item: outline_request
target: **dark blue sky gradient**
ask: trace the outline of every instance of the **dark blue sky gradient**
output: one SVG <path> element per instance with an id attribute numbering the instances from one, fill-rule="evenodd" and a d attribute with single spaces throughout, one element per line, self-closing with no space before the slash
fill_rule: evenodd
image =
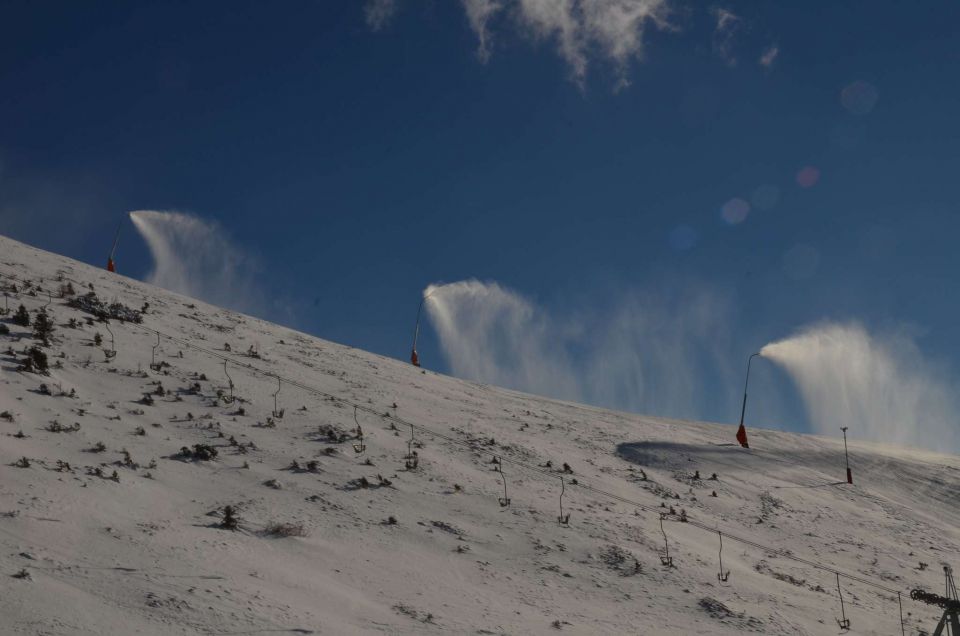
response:
<path id="1" fill-rule="evenodd" d="M 104 261 L 117 222 L 130 209 L 176 209 L 218 221 L 265 265 L 262 275 L 280 297 L 296 299 L 295 326 L 338 342 L 405 359 L 420 291 L 427 283 L 474 277 L 496 280 L 561 313 L 586 303 L 601 307 L 622 290 L 687 279 L 722 291 L 738 309 L 732 336 L 745 353 L 815 320 L 856 318 L 875 328 L 910 324 L 923 351 L 950 364 L 960 356 L 957 314 L 960 213 L 960 5 L 954 2 L 727 3 L 747 25 L 736 41 L 737 66 L 727 65 L 711 48 L 712 17 L 696 3 L 681 4 L 679 33 L 649 32 L 644 57 L 626 72 L 631 86 L 617 92 L 615 68 L 594 57 L 585 86 L 579 88 L 552 41 L 534 43 L 507 23 L 497 31 L 490 62 L 478 62 L 475 38 L 457 2 L 406 2 L 389 28 L 375 34 L 366 26 L 361 2 L 37 2 L 0 1 L 0 233 L 98 265 Z M 780 199 L 769 209 L 752 208 L 744 223 L 730 225 L 721 219 L 721 207 L 736 196 L 749 201 L 760 185 L 776 186 Z M 875 87 L 879 97 L 870 113 L 856 116 L 841 105 L 842 89 L 858 79 Z M 125 273 L 143 277 L 151 260 L 129 224 L 118 258 Z M 798 245 L 819 255 L 814 269 L 798 274 L 783 263 Z M 420 350 L 442 369 L 438 345 L 428 329 Z M 820 170 L 819 182 L 805 189 L 794 178 L 805 165 Z M 756 61 L 771 42 L 781 50 L 771 70 Z M 729 420 L 736 416 L 718 410 L 702 417 Z M 704 387 L 726 396 L 740 387 Z"/>

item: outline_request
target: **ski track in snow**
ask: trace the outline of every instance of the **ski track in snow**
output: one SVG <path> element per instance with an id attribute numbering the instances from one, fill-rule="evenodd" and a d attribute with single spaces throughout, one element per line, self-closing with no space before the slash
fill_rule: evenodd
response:
<path id="1" fill-rule="evenodd" d="M 283 383 L 277 400 L 285 415 L 268 428 L 277 381 L 230 364 L 237 403 L 218 401 L 216 392 L 230 393 L 222 361 L 164 338 L 158 350 L 162 371 L 149 368 L 155 337 L 135 325 L 110 321 L 118 354 L 110 361 L 92 340 L 97 331 L 110 343 L 106 328 L 55 295 L 49 307 L 57 325 L 49 377 L 17 371 L 31 332 L 3 318 L 12 333 L 0 336 L 0 411 L 11 415 L 0 421 L 0 616 L 3 634 L 349 634 L 355 633 L 586 634 L 835 634 L 840 609 L 834 574 L 725 538 L 723 562 L 731 578 L 718 582 L 718 536 L 670 517 L 664 525 L 675 567 L 664 568 L 659 558 L 664 546 L 659 516 L 574 485 L 572 479 L 646 506 L 682 509 L 696 522 L 904 592 L 907 634 L 933 628 L 939 612 L 908 600 L 911 587 L 942 590 L 942 563 L 954 562 L 960 543 L 960 458 L 930 452 L 851 441 L 855 485 L 839 483 L 844 477 L 842 440 L 752 429 L 749 452 L 732 444 L 735 427 L 613 412 L 459 380 L 230 312 L 0 237 L 0 285 L 17 276 L 56 293 L 61 282 L 137 309 L 149 302 L 143 325 L 390 416 L 358 412 L 367 451 L 355 454 L 353 408 Z M 841 578 L 851 634 L 900 634 L 896 596 Z M 417 469 L 405 468 L 410 431 L 399 418 L 473 445 L 472 450 L 417 430 Z M 182 461 L 178 449 L 208 443 L 220 452 L 214 461 Z M 275 523 L 302 525 L 305 536 L 271 537 L 265 529 Z M 238 531 L 218 528 L 225 504 L 239 509 Z M 50 300 L 42 293 L 9 298 L 34 312 Z M 490 454 L 501 455 L 511 504 L 502 508 L 503 483 Z M 558 524 L 561 475 L 568 484 L 563 503 L 570 527 Z M 151 406 L 140 403 L 159 381 L 166 390 Z M 540 467 L 554 477 L 523 470 L 512 461 Z M 52 421 L 79 431 L 52 432 Z M 334 442 L 320 429 L 347 434 Z M 124 449 L 137 466 L 123 465 Z"/>

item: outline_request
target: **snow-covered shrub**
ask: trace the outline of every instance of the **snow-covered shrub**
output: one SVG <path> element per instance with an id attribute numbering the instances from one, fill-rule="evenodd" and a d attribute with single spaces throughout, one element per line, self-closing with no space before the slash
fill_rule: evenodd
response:
<path id="1" fill-rule="evenodd" d="M 44 346 L 49 346 L 55 329 L 53 321 L 44 309 L 40 309 L 34 321 L 34 325 L 33 337 L 41 341 Z"/>
<path id="2" fill-rule="evenodd" d="M 48 375 L 49 369 L 49 365 L 47 355 L 40 348 L 33 346 L 27 352 L 27 356 L 21 365 L 20 370 L 25 372 L 38 373 L 44 375 Z"/>
<path id="3" fill-rule="evenodd" d="M 205 444 L 195 444 L 192 450 L 185 446 L 180 449 L 179 458 L 196 461 L 207 461 L 215 459 L 218 455 L 217 449 L 212 446 Z"/>
<path id="4" fill-rule="evenodd" d="M 12 319 L 13 323 L 23 327 L 28 327 L 31 323 L 29 314 L 25 306 L 21 304 L 15 313 Z"/>
<path id="5" fill-rule="evenodd" d="M 308 535 L 307 531 L 302 524 L 284 523 L 278 522 L 274 522 L 267 525 L 264 530 L 264 534 L 275 537 L 304 537 Z"/>
<path id="6" fill-rule="evenodd" d="M 219 527 L 230 530 L 236 530 L 239 526 L 239 519 L 236 513 L 236 509 L 232 506 L 228 505 L 224 507 L 221 521 Z"/>

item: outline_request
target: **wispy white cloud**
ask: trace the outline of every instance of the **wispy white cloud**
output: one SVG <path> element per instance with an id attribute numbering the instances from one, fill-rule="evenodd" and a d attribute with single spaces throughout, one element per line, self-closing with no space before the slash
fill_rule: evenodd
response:
<path id="1" fill-rule="evenodd" d="M 648 25 L 662 30 L 674 28 L 669 20 L 671 13 L 669 3 L 664 0 L 519 0 L 516 9 L 517 18 L 538 39 L 556 41 L 559 53 L 569 66 L 574 80 L 581 84 L 586 79 L 590 57 L 595 53 L 613 63 L 617 71 L 620 85 L 625 85 L 630 60 L 642 59 L 644 51 L 644 35 Z"/>
<path id="2" fill-rule="evenodd" d="M 729 66 L 735 66 L 738 62 L 734 52 L 737 34 L 742 29 L 742 19 L 730 10 L 722 7 L 715 7 L 710 10 L 715 20 L 712 43 L 714 52 Z"/>
<path id="3" fill-rule="evenodd" d="M 367 0 L 364 9 L 365 18 L 368 25 L 372 30 L 377 31 L 381 30 L 388 26 L 396 14 L 398 9 L 398 5 L 397 0 Z"/>
<path id="4" fill-rule="evenodd" d="M 721 378 L 738 385 L 740 370 L 729 368 L 731 305 L 723 295 L 696 285 L 673 284 L 668 291 L 632 291 L 601 307 L 557 314 L 498 284 L 473 280 L 428 287 L 425 291 L 429 315 L 453 372 L 458 376 L 560 398 L 637 411 L 679 417 L 702 417 L 708 409 L 703 386 Z"/>
<path id="5" fill-rule="evenodd" d="M 778 45 L 774 44 L 766 48 L 762 53 L 758 61 L 760 65 L 767 69 L 772 68 L 778 57 L 780 51 Z"/>
<path id="6" fill-rule="evenodd" d="M 460 0 L 469 23 L 478 40 L 478 56 L 483 62 L 490 58 L 494 21 L 511 25 L 535 41 L 554 43 L 560 56 L 569 66 L 573 80 L 582 86 L 594 58 L 613 64 L 619 86 L 626 86 L 630 62 L 643 59 L 646 29 L 672 30 L 677 27 L 671 22 L 673 0 Z M 368 0 L 365 9 L 367 22 L 374 31 L 384 28 L 397 12 L 397 0 Z"/>
<path id="7" fill-rule="evenodd" d="M 479 41 L 477 55 L 484 63 L 489 59 L 491 35 L 489 31 L 489 24 L 492 18 L 504 7 L 500 0 L 461 0 L 468 18 L 471 28 L 476 34 Z"/>

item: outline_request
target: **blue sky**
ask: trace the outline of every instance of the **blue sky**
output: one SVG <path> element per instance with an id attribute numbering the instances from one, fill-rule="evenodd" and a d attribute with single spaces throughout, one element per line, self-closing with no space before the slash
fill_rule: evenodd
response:
<path id="1" fill-rule="evenodd" d="M 512 289 L 558 323 L 621 305 L 625 295 L 659 299 L 667 315 L 691 293 L 707 290 L 725 306 L 721 338 L 739 373 L 748 353 L 817 321 L 858 321 L 871 330 L 905 332 L 947 377 L 960 352 L 957 316 L 960 141 L 960 5 L 948 2 L 718 3 L 624 0 L 623 6 L 651 7 L 659 13 L 638 31 L 615 21 L 590 24 L 586 11 L 539 23 L 522 0 L 511 0 L 484 25 L 485 52 L 468 16 L 488 3 L 421 0 L 263 3 L 233 2 L 2 2 L 0 17 L 0 233 L 92 263 L 103 263 L 116 225 L 130 209 L 178 210 L 221 224 L 233 244 L 258 260 L 260 285 L 293 313 L 272 316 L 269 303 L 259 312 L 334 341 L 405 359 L 421 290 L 430 283 L 477 278 Z M 699 378 L 702 402 L 683 415 L 726 421 L 737 419 L 741 379 Z M 757 386 L 777 385 L 777 399 L 758 399 L 757 414 L 785 427 L 805 427 L 797 396 L 773 370 Z M 122 272 L 142 279 L 152 267 L 147 247 L 127 222 L 118 258 Z M 435 331 L 426 328 L 419 348 L 427 366 L 450 371 Z M 573 358 L 592 347 L 591 334 L 580 334 L 568 348 Z M 575 29 L 566 43 L 556 25 Z"/>

